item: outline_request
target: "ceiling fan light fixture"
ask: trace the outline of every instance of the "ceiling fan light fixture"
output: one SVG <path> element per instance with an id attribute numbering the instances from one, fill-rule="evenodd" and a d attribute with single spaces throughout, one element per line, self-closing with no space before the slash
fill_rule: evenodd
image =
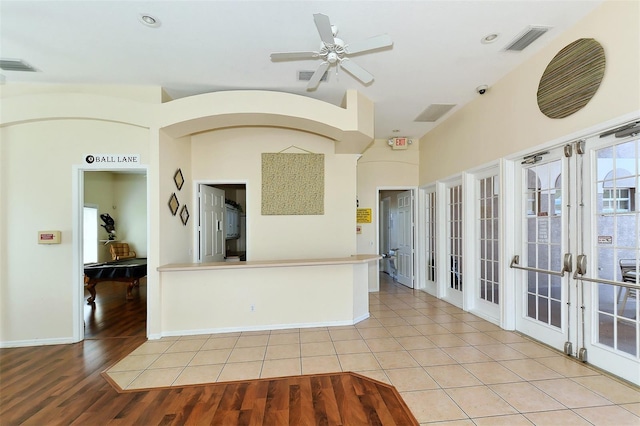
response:
<path id="1" fill-rule="evenodd" d="M 328 16 L 319 13 L 312 15 L 321 40 L 320 47 L 317 52 L 304 51 L 300 52 L 279 52 L 271 54 L 271 61 L 278 61 L 320 58 L 322 62 L 312 76 L 306 90 L 315 90 L 328 68 L 335 65 L 337 73 L 339 67 L 365 85 L 370 84 L 374 79 L 373 75 L 349 59 L 349 55 L 373 51 L 387 47 L 391 47 L 393 43 L 387 34 L 370 38 L 358 43 L 347 45 L 342 39 L 336 38 L 337 28 L 331 25 Z"/>

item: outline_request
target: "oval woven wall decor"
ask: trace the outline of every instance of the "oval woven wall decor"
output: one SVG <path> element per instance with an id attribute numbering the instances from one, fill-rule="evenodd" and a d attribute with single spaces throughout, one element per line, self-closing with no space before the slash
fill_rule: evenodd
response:
<path id="1" fill-rule="evenodd" d="M 605 58 L 603 46 L 593 39 L 578 39 L 561 50 L 548 65 L 543 74 L 540 81 L 537 94 L 537 101 L 541 112 L 551 118 L 564 118 L 583 108 L 595 94 L 599 87 L 605 72 Z"/>

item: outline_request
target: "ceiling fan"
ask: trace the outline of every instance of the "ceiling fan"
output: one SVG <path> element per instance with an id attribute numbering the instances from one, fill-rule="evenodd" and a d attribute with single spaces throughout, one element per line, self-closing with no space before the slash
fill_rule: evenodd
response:
<path id="1" fill-rule="evenodd" d="M 310 51 L 271 53 L 271 61 L 280 61 L 310 59 L 321 58 L 322 62 L 312 76 L 307 86 L 307 90 L 313 90 L 317 88 L 321 79 L 330 66 L 335 65 L 340 67 L 365 84 L 371 83 L 374 79 L 373 75 L 352 61 L 348 56 L 382 48 L 392 46 L 393 42 L 387 34 L 376 36 L 359 42 L 347 44 L 337 36 L 337 27 L 332 26 L 328 16 L 319 13 L 313 15 L 315 24 L 321 39 L 320 51 Z"/>

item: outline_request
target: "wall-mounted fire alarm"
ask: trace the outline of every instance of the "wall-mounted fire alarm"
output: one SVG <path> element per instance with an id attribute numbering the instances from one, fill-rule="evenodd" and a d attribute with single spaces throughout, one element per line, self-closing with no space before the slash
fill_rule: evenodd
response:
<path id="1" fill-rule="evenodd" d="M 61 244 L 61 231 L 38 231 L 38 244 Z"/>

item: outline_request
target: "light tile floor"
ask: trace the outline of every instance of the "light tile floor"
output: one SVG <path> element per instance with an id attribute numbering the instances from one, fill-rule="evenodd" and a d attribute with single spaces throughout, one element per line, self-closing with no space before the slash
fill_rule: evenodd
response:
<path id="1" fill-rule="evenodd" d="M 109 376 L 124 390 L 340 371 L 352 371 L 395 386 L 421 424 L 489 425 L 640 425 L 640 388 L 628 385 L 516 333 L 505 331 L 490 323 L 423 292 L 411 290 L 392 282 L 387 275 L 381 274 L 381 292 L 370 294 L 370 318 L 353 326 L 294 329 L 175 337 L 146 342 L 107 371 Z"/>

